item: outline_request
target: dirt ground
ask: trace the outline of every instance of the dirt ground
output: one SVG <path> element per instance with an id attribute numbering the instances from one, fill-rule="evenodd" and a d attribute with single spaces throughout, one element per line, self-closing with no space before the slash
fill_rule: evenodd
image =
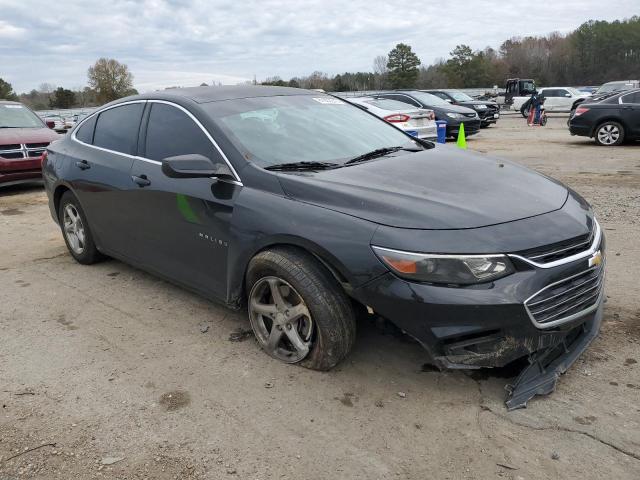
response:
<path id="1" fill-rule="evenodd" d="M 556 393 L 530 401 L 527 409 L 507 413 L 503 404 L 507 371 L 482 371 L 473 375 L 461 371 L 437 372 L 422 367 L 427 357 L 419 346 L 361 322 L 354 352 L 336 369 L 325 374 L 285 365 L 262 353 L 251 336 L 231 334 L 250 327 L 243 313 L 229 310 L 112 259 L 88 268 L 75 263 L 67 253 L 60 232 L 51 220 L 42 188 L 7 188 L 0 195 L 0 480 L 29 478 L 48 479 L 367 479 L 638 479 L 640 474 L 640 206 L 640 144 L 611 148 L 598 148 L 590 140 L 568 135 L 563 116 L 552 117 L 546 128 L 527 128 L 520 117 L 510 116 L 468 141 L 471 149 L 514 160 L 564 181 L 592 202 L 608 238 L 607 302 L 602 334 L 559 383 Z"/>

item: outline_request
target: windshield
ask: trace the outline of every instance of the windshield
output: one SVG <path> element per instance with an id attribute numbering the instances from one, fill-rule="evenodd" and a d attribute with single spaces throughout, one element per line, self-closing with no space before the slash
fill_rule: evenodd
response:
<path id="1" fill-rule="evenodd" d="M 263 167 L 296 162 L 327 162 L 343 164 L 350 159 L 378 149 L 407 145 L 415 146 L 407 136 L 387 123 L 348 103 L 327 95 L 297 95 L 291 96 L 258 97 L 207 103 L 202 106 L 231 140 L 246 159 Z"/>
<path id="2" fill-rule="evenodd" d="M 626 90 L 632 88 L 632 85 L 625 82 L 612 82 L 603 85 L 594 93 L 598 94 Z"/>
<path id="3" fill-rule="evenodd" d="M 454 91 L 450 92 L 446 92 L 457 101 L 461 102 L 468 101 L 473 101 L 474 99 L 465 93 L 458 91 Z"/>
<path id="4" fill-rule="evenodd" d="M 374 106 L 381 109 L 392 111 L 407 111 L 415 108 L 411 106 L 406 103 L 395 100 L 387 99 L 376 99 L 372 100 L 367 100 L 363 102 Z"/>
<path id="5" fill-rule="evenodd" d="M 30 110 L 22 105 L 18 104 L 0 104 L 0 128 L 43 128 L 43 124 L 39 117 Z"/>
<path id="6" fill-rule="evenodd" d="M 450 104 L 441 98 L 432 94 L 424 92 L 411 92 L 410 94 L 415 98 L 425 105 L 430 106 L 450 106 Z"/>
<path id="7" fill-rule="evenodd" d="M 575 88 L 571 87 L 566 87 L 565 89 L 575 96 L 582 96 L 584 93 Z"/>

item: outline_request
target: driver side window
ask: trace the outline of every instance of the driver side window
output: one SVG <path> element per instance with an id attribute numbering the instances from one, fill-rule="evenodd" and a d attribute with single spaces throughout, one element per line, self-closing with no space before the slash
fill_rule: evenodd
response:
<path id="1" fill-rule="evenodd" d="M 161 161 L 166 158 L 180 155 L 197 154 L 203 155 L 214 163 L 218 162 L 220 158 L 219 154 L 209 139 L 196 123 L 186 114 L 179 109 L 171 105 L 160 103 L 152 103 L 148 123 L 145 146 L 145 157 L 152 160 Z"/>

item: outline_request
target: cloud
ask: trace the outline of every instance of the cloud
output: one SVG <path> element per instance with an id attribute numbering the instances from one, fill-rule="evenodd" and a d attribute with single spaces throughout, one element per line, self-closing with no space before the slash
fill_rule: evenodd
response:
<path id="1" fill-rule="evenodd" d="M 0 25 L 1 76 L 11 83 L 16 91 L 28 91 L 43 82 L 69 87 L 87 84 L 86 70 L 97 58 L 106 56 L 126 63 L 134 75 L 134 85 L 142 91 L 177 85 L 188 86 L 206 82 L 239 83 L 250 79 L 277 75 L 286 78 L 319 70 L 332 74 L 346 71 L 371 70 L 374 56 L 387 53 L 398 42 L 409 43 L 425 64 L 447 55 L 457 44 L 464 43 L 478 49 L 489 45 L 495 47 L 509 37 L 571 30 L 592 17 L 609 20 L 631 16 L 637 9 L 637 0 L 610 0 L 605 12 L 595 0 L 566 0 L 562 3 L 538 2 L 532 11 L 525 11 L 521 4 L 509 4 L 496 0 L 450 0 L 446 3 L 399 0 L 392 2 L 364 0 L 307 0 L 303 1 L 283 0 L 113 0 L 109 1 L 59 0 L 53 10 L 49 0 L 2 0 L 2 19 Z"/>

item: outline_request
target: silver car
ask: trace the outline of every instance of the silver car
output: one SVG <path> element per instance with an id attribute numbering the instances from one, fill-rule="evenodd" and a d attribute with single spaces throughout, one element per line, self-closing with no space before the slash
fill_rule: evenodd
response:
<path id="1" fill-rule="evenodd" d="M 363 96 L 361 97 L 351 97 L 343 99 L 362 108 L 394 125 L 409 134 L 422 139 L 433 139 L 437 138 L 437 127 L 435 121 L 435 115 L 432 109 L 419 109 L 400 101 L 369 96 Z"/>

